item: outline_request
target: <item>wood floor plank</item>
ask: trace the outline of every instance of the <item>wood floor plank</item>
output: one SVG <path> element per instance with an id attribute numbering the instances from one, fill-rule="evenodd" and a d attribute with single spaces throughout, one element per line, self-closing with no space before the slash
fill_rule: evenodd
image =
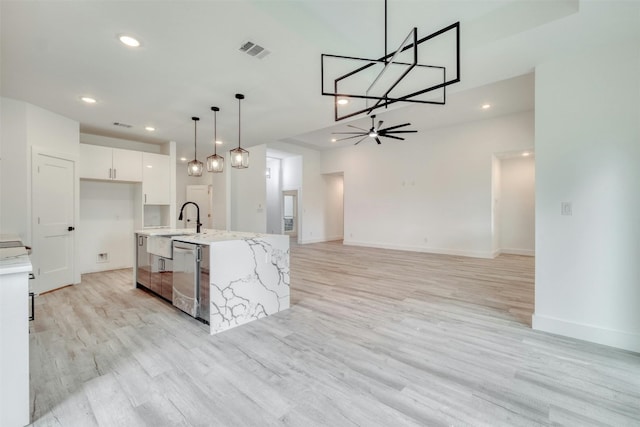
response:
<path id="1" fill-rule="evenodd" d="M 291 246 L 291 309 L 210 337 L 205 326 L 159 299 L 133 287 L 131 269 L 83 275 L 81 284 L 36 297 L 36 320 L 30 324 L 30 350 L 32 421 L 35 426 L 306 426 L 540 426 L 640 426 L 640 358 L 638 354 L 531 330 L 530 324 L 534 301 L 534 261 L 531 257 L 504 255 L 492 260 L 345 246 L 338 242 Z"/>

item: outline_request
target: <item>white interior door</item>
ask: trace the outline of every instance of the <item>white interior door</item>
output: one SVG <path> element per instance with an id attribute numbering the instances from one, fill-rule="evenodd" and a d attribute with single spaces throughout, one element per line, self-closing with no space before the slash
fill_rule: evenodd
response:
<path id="1" fill-rule="evenodd" d="M 188 185 L 186 192 L 186 200 L 196 203 L 199 207 L 200 211 L 200 217 L 203 228 L 212 228 L 212 216 L 211 212 L 212 198 L 211 186 L 207 185 Z M 185 209 L 184 224 L 185 228 L 196 228 L 196 208 L 192 205 L 188 205 Z"/>
<path id="2" fill-rule="evenodd" d="M 32 174 L 32 191 L 34 215 L 34 240 L 33 250 L 35 265 L 36 280 L 33 287 L 34 292 L 41 293 L 65 286 L 73 283 L 74 263 L 74 239 L 73 235 L 75 226 L 74 209 L 74 175 L 75 161 L 39 153 L 35 155 Z"/>

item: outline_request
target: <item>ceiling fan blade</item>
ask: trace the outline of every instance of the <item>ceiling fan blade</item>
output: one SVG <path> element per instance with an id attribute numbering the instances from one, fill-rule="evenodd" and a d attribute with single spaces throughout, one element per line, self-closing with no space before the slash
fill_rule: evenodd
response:
<path id="1" fill-rule="evenodd" d="M 386 134 L 384 135 L 379 135 L 387 138 L 390 138 L 400 140 L 405 140 L 405 138 L 399 137 L 398 137 L 391 135 Z"/>
<path id="2" fill-rule="evenodd" d="M 377 137 L 375 137 L 375 141 L 378 142 L 376 143 L 380 145 L 381 143 L 380 139 Z"/>
<path id="3" fill-rule="evenodd" d="M 383 134 L 387 134 L 392 133 L 390 134 L 405 133 L 416 133 L 419 131 L 415 130 L 396 130 L 394 131 L 386 132 L 382 132 Z"/>
<path id="4" fill-rule="evenodd" d="M 384 122 L 385 121 L 381 120 L 378 123 L 378 125 L 376 129 L 380 130 L 381 127 Z"/>
<path id="5" fill-rule="evenodd" d="M 359 135 L 355 135 L 338 139 L 336 139 L 336 142 L 346 140 L 360 137 L 364 136 L 365 138 L 369 136 L 368 135 L 358 134 Z"/>
<path id="6" fill-rule="evenodd" d="M 381 131 L 386 131 L 396 129 L 402 127 L 411 125 L 411 123 L 405 123 L 403 124 L 397 125 L 389 127 L 385 129 L 381 129 Z"/>
<path id="7" fill-rule="evenodd" d="M 363 141 L 367 138 L 368 138 L 368 135 L 365 136 L 354 144 L 354 145 L 358 145 L 359 143 Z"/>
<path id="8" fill-rule="evenodd" d="M 356 126 L 350 125 L 346 125 L 349 127 L 350 127 L 361 130 L 361 131 L 365 131 L 367 130 Z"/>

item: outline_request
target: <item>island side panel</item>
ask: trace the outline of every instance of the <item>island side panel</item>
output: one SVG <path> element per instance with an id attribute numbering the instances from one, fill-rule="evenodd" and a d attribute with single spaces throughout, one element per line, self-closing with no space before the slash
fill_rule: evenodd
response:
<path id="1" fill-rule="evenodd" d="M 239 240 L 211 242 L 210 249 L 210 333 L 214 334 L 275 313 L 290 308 L 289 236 L 270 235 Z"/>

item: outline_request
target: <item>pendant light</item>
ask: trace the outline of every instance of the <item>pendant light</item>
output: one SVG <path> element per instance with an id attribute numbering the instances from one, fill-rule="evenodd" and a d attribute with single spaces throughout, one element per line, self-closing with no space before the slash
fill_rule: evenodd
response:
<path id="1" fill-rule="evenodd" d="M 207 158 L 207 171 L 217 173 L 223 172 L 224 166 L 224 158 L 217 154 L 217 123 L 216 118 L 219 108 L 211 106 L 211 109 L 214 113 L 214 154 L 208 157 Z"/>
<path id="2" fill-rule="evenodd" d="M 191 117 L 194 122 L 194 160 L 188 163 L 188 176 L 201 176 L 203 169 L 203 163 L 197 160 L 197 151 L 196 147 L 197 135 L 197 121 L 199 121 L 199 117 Z"/>
<path id="3" fill-rule="evenodd" d="M 240 108 L 241 100 L 245 98 L 243 94 L 236 94 L 235 96 L 238 101 L 238 146 L 236 149 L 230 150 L 231 160 L 231 167 L 240 169 L 244 168 L 248 168 L 249 164 L 249 152 L 241 148 L 241 110 Z"/>

